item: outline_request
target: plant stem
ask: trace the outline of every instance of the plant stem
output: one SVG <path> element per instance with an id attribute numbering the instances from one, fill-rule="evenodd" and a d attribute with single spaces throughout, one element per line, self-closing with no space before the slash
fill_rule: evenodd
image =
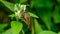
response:
<path id="1" fill-rule="evenodd" d="M 25 34 L 23 29 L 22 32 L 24 34 Z"/>
<path id="2" fill-rule="evenodd" d="M 31 29 L 32 31 L 32 34 L 34 34 L 34 27 L 33 18 L 31 23 L 32 23 Z"/>

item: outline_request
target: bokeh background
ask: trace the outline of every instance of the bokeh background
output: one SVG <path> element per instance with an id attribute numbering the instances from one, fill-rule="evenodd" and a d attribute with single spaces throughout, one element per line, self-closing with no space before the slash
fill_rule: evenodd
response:
<path id="1" fill-rule="evenodd" d="M 16 32 L 21 34 L 60 34 L 59 31 L 60 31 L 60 0 L 0 0 L 0 32 L 1 34 L 3 33 L 3 34 L 12 34 L 12 32 L 13 32 L 13 34 L 16 34 Z M 13 20 L 11 20 L 11 18 L 8 16 L 13 13 L 13 10 L 14 10 L 14 4 L 16 4 L 16 3 L 24 4 L 29 6 L 27 6 L 27 9 L 26 10 L 27 12 L 30 12 L 32 13 L 35 14 L 35 15 L 30 14 L 32 15 L 32 17 L 31 16 L 32 20 L 31 20 L 31 28 L 28 28 L 27 25 L 23 22 L 22 25 L 16 24 L 14 22 L 15 26 L 14 25 L 11 25 L 11 21 L 15 21 L 16 19 L 15 18 Z M 17 31 L 14 31 L 14 28 L 16 28 Z M 23 33 L 22 33 L 22 29 L 23 29 Z M 13 31 L 11 30 L 12 27 Z M 37 18 L 36 16 L 38 16 Z M 21 31 L 19 29 L 21 29 Z M 23 25 L 23 28 L 22 28 Z M 35 15 L 37 15 L 35 16 Z M 34 22 L 32 23 L 32 22 Z M 39 18 L 38 17 L 39 17 Z M 21 28 L 22 28 L 22 29 Z"/>

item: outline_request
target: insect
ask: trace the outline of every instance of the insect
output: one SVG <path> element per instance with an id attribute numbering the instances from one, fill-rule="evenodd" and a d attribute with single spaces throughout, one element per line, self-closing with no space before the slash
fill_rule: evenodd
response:
<path id="1" fill-rule="evenodd" d="M 24 22 L 27 22 L 25 23 L 29 26 L 27 27 L 30 28 L 30 14 L 29 16 L 28 12 L 24 11 L 22 11 L 21 15 Z"/>

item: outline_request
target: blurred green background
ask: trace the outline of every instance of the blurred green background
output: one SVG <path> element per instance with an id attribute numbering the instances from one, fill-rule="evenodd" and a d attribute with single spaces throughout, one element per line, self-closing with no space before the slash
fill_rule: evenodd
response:
<path id="1" fill-rule="evenodd" d="M 0 34 L 60 34 L 60 0 L 0 0 Z M 8 16 L 14 13 L 14 6 L 16 3 L 25 4 L 26 5 L 30 5 L 28 6 L 27 7 L 26 11 L 29 12 L 33 13 L 29 15 L 31 15 L 31 22 L 30 26 L 31 26 L 29 29 L 26 24 L 26 23 L 20 20 L 18 23 L 14 17 L 12 21 L 11 19 L 12 18 Z M 13 14 L 12 17 L 14 16 Z"/>

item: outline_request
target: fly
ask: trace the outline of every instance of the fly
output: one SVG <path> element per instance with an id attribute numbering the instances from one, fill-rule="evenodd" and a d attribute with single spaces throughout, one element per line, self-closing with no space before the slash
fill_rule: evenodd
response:
<path id="1" fill-rule="evenodd" d="M 25 23 L 29 26 L 27 27 L 30 28 L 30 15 L 27 13 L 29 12 L 23 11 L 21 15 L 22 15 L 22 18 L 24 22 L 27 22 Z"/>

